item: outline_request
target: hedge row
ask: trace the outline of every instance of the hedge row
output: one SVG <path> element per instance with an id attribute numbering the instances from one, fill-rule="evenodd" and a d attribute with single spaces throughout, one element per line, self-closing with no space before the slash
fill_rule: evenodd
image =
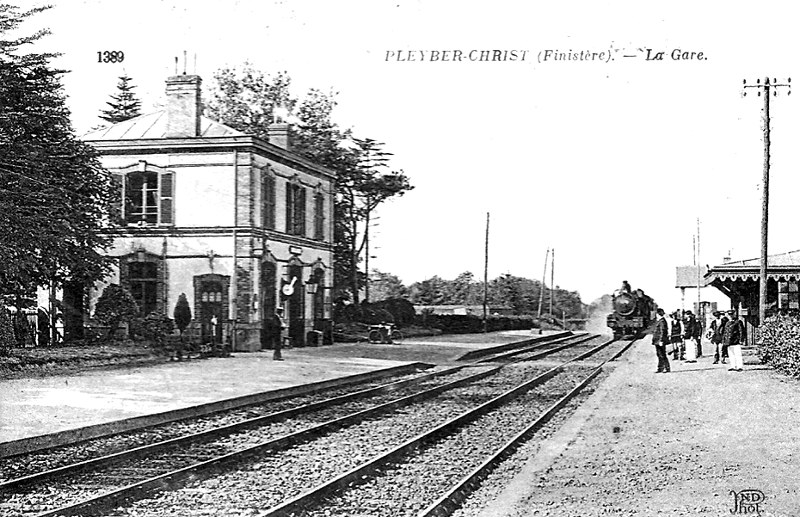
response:
<path id="1" fill-rule="evenodd" d="M 478 333 L 483 331 L 483 320 L 481 316 L 473 315 L 441 315 L 426 314 L 422 315 L 418 315 L 418 321 L 421 325 L 438 329 L 445 333 L 459 334 L 460 333 Z M 516 330 L 528 330 L 536 327 L 534 318 L 527 316 L 489 316 L 487 319 L 487 331 Z"/>
<path id="2" fill-rule="evenodd" d="M 800 377 L 800 316 L 779 314 L 766 318 L 765 323 L 757 329 L 756 343 L 758 356 L 763 363 L 771 365 L 777 370 L 794 377 Z"/>

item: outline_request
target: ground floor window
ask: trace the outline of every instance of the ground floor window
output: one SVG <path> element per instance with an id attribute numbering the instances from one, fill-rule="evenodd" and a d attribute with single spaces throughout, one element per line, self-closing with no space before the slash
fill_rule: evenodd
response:
<path id="1" fill-rule="evenodd" d="M 789 281 L 787 282 L 778 282 L 778 309 L 800 309 L 800 286 L 797 281 Z"/>

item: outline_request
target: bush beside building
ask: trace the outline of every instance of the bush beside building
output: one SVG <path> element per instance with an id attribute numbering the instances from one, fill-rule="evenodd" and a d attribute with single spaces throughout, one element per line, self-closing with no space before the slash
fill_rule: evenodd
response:
<path id="1" fill-rule="evenodd" d="M 778 314 L 767 318 L 764 323 L 757 329 L 756 340 L 757 355 L 761 361 L 788 375 L 795 377 L 800 377 L 800 330 L 800 316 L 795 314 L 789 315 Z"/>

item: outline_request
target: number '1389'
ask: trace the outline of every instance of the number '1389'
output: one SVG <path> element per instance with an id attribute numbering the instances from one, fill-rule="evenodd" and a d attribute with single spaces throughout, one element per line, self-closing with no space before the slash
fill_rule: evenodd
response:
<path id="1" fill-rule="evenodd" d="M 98 59 L 98 63 L 116 63 L 124 61 L 124 52 L 120 51 L 98 51 L 97 54 Z"/>

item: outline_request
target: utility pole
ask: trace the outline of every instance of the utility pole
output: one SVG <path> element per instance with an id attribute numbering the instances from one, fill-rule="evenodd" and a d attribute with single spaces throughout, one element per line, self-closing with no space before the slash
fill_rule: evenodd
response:
<path id="1" fill-rule="evenodd" d="M 544 268 L 541 286 L 540 287 L 540 294 L 538 306 L 537 319 L 541 319 L 542 308 L 544 292 L 544 288 L 546 279 L 546 275 L 547 263 L 549 256 L 550 249 L 548 248 L 546 252 L 546 255 L 544 263 Z"/>
<path id="2" fill-rule="evenodd" d="M 554 259 L 555 251 L 553 247 L 551 254 L 551 273 L 550 296 L 550 300 L 549 315 L 553 318 L 553 307 L 554 285 Z"/>
<path id="3" fill-rule="evenodd" d="M 764 139 L 764 156 L 762 198 L 761 250 L 759 289 L 759 309 L 758 324 L 762 324 L 766 316 L 767 280 L 768 257 L 767 253 L 768 247 L 768 215 L 769 193 L 770 149 L 770 92 L 777 96 L 777 88 L 782 87 L 792 88 L 790 77 L 785 84 L 780 84 L 773 77 L 772 82 L 767 76 L 762 84 L 758 79 L 755 85 L 748 85 L 745 79 L 743 82 L 744 94 L 745 96 L 748 88 L 756 88 L 759 96 L 764 92 L 764 123 L 763 127 Z"/>
<path id="4" fill-rule="evenodd" d="M 483 333 L 487 332 L 487 308 L 488 286 L 488 267 L 489 245 L 489 221 L 490 215 L 487 211 L 486 218 L 485 241 L 485 253 L 484 276 L 483 310 Z"/>
<path id="5" fill-rule="evenodd" d="M 366 256 L 365 261 L 365 291 L 364 302 L 369 304 L 369 278 L 370 280 L 369 263 L 370 254 L 369 245 L 370 214 L 367 210 L 366 216 L 365 239 Z"/>

